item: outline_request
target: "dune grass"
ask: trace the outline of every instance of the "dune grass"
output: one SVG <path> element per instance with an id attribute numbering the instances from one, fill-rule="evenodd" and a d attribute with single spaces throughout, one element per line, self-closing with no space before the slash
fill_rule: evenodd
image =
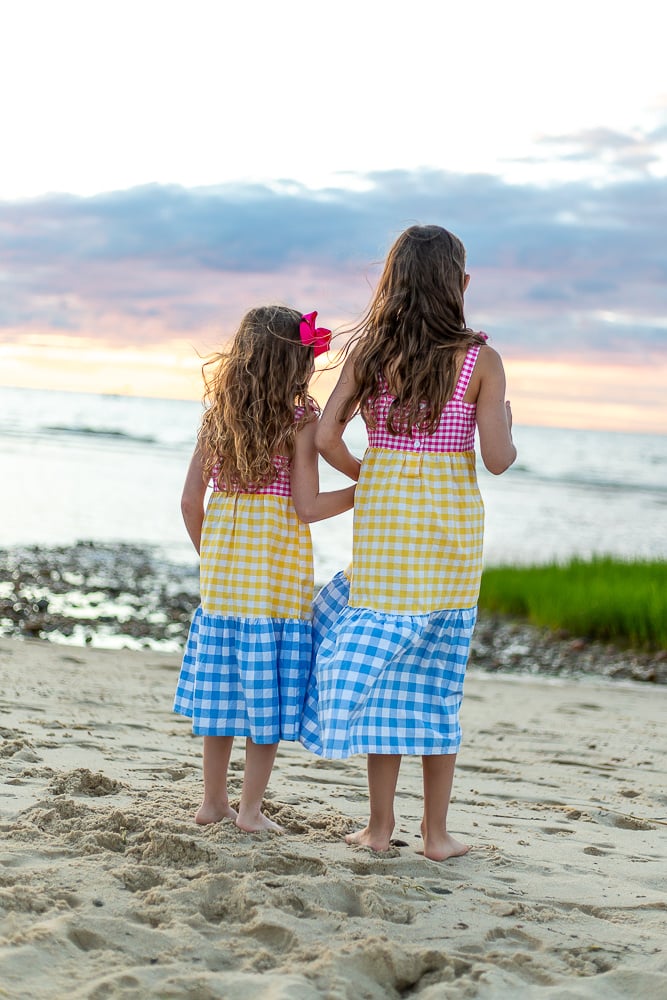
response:
<path id="1" fill-rule="evenodd" d="M 667 560 L 626 560 L 610 557 L 597 557 L 590 560 L 574 559 L 566 563 L 523 567 L 490 567 L 483 572 L 479 604 L 480 609 L 525 619 L 536 625 L 569 632 L 573 635 L 651 650 L 667 648 Z"/>

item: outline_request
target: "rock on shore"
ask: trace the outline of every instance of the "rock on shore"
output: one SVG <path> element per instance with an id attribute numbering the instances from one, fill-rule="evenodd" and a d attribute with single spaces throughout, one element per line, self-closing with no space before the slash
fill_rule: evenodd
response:
<path id="1" fill-rule="evenodd" d="M 0 636 L 41 638 L 78 645 L 148 648 L 177 652 L 183 647 L 193 611 L 198 603 L 198 567 L 171 563 L 155 548 L 131 545 L 81 542 L 74 546 L 54 547 L 23 546 L 0 551 Z M 662 684 L 667 683 L 667 651 L 649 653 L 590 641 L 586 637 L 557 633 L 481 611 L 473 640 L 470 665 L 483 671 L 551 676 L 573 676 L 585 674 Z"/>

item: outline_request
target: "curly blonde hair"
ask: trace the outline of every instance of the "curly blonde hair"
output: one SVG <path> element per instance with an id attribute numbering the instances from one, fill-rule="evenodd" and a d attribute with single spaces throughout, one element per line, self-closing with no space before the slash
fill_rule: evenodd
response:
<path id="1" fill-rule="evenodd" d="M 357 391 L 342 407 L 339 418 L 344 422 L 358 409 L 368 424 L 374 426 L 373 401 L 379 390 L 379 376 L 385 376 L 395 397 L 387 414 L 387 430 L 391 433 L 411 433 L 415 425 L 428 433 L 437 428 L 443 408 L 454 392 L 457 374 L 457 355 L 463 348 L 484 343 L 484 338 L 467 327 L 464 314 L 465 248 L 457 237 L 439 225 L 411 226 L 401 234 L 390 250 L 376 292 L 364 317 L 354 329 L 347 348 L 352 350 Z"/>
<path id="2" fill-rule="evenodd" d="M 304 409 L 303 421 L 309 422 L 317 416 L 317 404 L 307 395 L 308 383 L 314 367 L 313 349 L 302 344 L 299 327 L 302 317 L 299 312 L 286 306 L 272 305 L 252 309 L 245 314 L 228 351 L 217 353 L 205 362 L 202 370 L 205 384 L 204 404 L 206 408 L 200 426 L 198 440 L 206 482 L 214 474 L 220 488 L 230 493 L 255 490 L 272 482 L 276 476 L 275 459 L 279 456 L 292 457 L 296 432 L 295 409 L 298 405 Z M 215 366 L 210 374 L 206 369 Z"/>

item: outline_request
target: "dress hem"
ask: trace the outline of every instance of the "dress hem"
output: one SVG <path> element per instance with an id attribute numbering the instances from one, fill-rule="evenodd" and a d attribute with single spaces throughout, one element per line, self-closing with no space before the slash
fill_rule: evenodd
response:
<path id="1" fill-rule="evenodd" d="M 249 738 L 256 745 L 271 745 L 281 742 L 299 742 L 299 736 L 297 731 L 289 735 L 280 734 L 275 739 L 265 738 L 256 739 L 248 727 L 225 727 L 223 731 L 210 727 L 201 727 L 192 725 L 192 734 L 198 736 L 211 736 Z M 172 713 L 191 720 L 192 716 L 181 710 L 174 708 Z"/>
<path id="2" fill-rule="evenodd" d="M 385 756 L 445 756 L 458 754 L 461 746 L 461 741 L 435 750 L 432 745 L 428 748 L 403 745 L 397 749 L 377 749 L 373 748 L 353 749 L 346 751 L 324 752 L 322 748 L 315 745 L 301 736 L 299 740 L 306 749 L 323 759 L 333 760 L 346 759 L 353 756 L 373 754 Z"/>

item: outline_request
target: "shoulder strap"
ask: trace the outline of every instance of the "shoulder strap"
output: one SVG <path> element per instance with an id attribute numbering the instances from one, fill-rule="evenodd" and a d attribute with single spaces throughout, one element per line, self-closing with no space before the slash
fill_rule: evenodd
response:
<path id="1" fill-rule="evenodd" d="M 478 356 L 480 345 L 473 345 L 468 351 L 464 360 L 456 387 L 454 392 L 452 398 L 458 400 L 462 400 L 467 388 Z"/>

